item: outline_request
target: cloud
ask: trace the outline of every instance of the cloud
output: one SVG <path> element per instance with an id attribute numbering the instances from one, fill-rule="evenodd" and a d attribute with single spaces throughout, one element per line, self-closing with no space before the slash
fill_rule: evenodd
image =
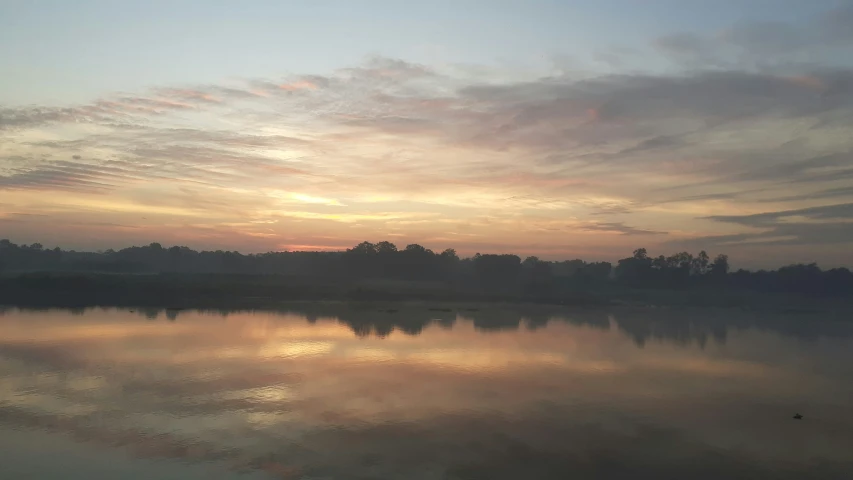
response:
<path id="1" fill-rule="evenodd" d="M 432 69 L 424 65 L 408 62 L 401 59 L 396 59 L 379 56 L 372 56 L 361 66 L 342 69 L 341 71 L 351 78 L 390 81 L 396 82 L 424 78 L 433 77 L 437 75 Z"/>
<path id="2" fill-rule="evenodd" d="M 584 225 L 578 228 L 581 230 L 589 232 L 612 233 L 623 235 L 664 235 L 668 232 L 641 229 L 625 225 L 621 222 L 601 222 Z"/>
<path id="3" fill-rule="evenodd" d="M 309 81 L 301 80 L 289 83 L 285 83 L 278 85 L 279 89 L 288 91 L 311 90 L 315 90 L 319 87 L 314 83 Z"/>
<path id="4" fill-rule="evenodd" d="M 334 206 L 346 206 L 339 201 L 335 199 L 311 196 L 309 195 L 299 194 L 291 194 L 291 198 L 295 200 L 303 203 L 314 204 L 329 205 Z"/>
<path id="5" fill-rule="evenodd" d="M 175 88 L 156 89 L 155 91 L 160 95 L 164 97 L 174 99 L 180 102 L 211 104 L 219 104 L 223 101 L 216 97 L 212 92 L 199 89 Z"/>
<path id="6" fill-rule="evenodd" d="M 805 194 L 776 197 L 762 201 L 767 202 L 792 202 L 829 199 L 839 197 L 853 197 L 853 187 L 838 187 Z"/>
<path id="7" fill-rule="evenodd" d="M 754 118 L 802 118 L 847 111 L 852 90 L 847 85 L 848 71 L 817 72 L 814 77 L 837 86 L 833 88 L 840 101 L 826 101 L 820 92 L 792 81 L 783 76 L 742 72 L 701 72 L 679 76 L 618 75 L 578 81 L 567 76 L 507 85 L 470 85 L 460 89 L 453 100 L 442 99 L 442 108 L 422 108 L 433 99 L 425 95 L 417 100 L 385 96 L 382 113 L 360 112 L 356 125 L 391 134 L 403 131 L 437 137 L 463 145 L 504 150 L 514 148 L 528 148 L 547 150 L 625 144 L 624 153 L 634 153 L 649 149 L 687 144 L 677 136 L 723 128 L 728 123 Z"/>
<path id="8" fill-rule="evenodd" d="M 109 167 L 70 162 L 48 162 L 32 167 L 16 168 L 6 175 L 0 177 L 0 190 L 61 190 L 95 192 L 101 193 L 112 189 L 116 186 L 109 182 L 129 178 L 129 172 Z"/>
<path id="9" fill-rule="evenodd" d="M 658 201 L 657 204 L 693 202 L 712 200 L 733 200 L 742 196 L 743 192 L 722 192 L 716 193 L 694 195 L 690 195 L 686 196 L 669 198 L 664 200 Z M 776 198 L 771 201 L 778 201 Z"/>
<path id="10" fill-rule="evenodd" d="M 807 174 L 790 180 L 791 183 L 822 183 L 836 181 L 842 181 L 853 177 L 853 168 L 841 168 L 830 172 Z"/>
<path id="11" fill-rule="evenodd" d="M 760 247 L 766 248 L 756 252 L 758 258 L 742 259 L 741 264 L 761 265 L 769 260 L 775 260 L 774 266 L 798 262 L 808 263 L 818 261 L 825 265 L 833 266 L 849 262 L 851 258 L 847 247 L 853 234 L 853 223 L 846 222 L 816 223 L 790 223 L 775 225 L 766 231 L 753 233 L 703 236 L 689 239 L 680 239 L 667 242 L 668 245 L 684 248 L 698 248 L 727 250 Z M 772 247 L 797 247 L 794 258 L 786 261 L 779 258 L 779 253 L 774 254 Z M 838 247 L 838 249 L 823 251 L 805 248 L 803 247 Z"/>
<path id="12" fill-rule="evenodd" d="M 214 85 L 208 85 L 201 88 L 200 91 L 215 98 L 220 98 L 232 101 L 252 100 L 256 100 L 265 96 L 260 91 L 253 91 L 250 87 L 242 88 L 237 88 L 228 86 Z"/>
<path id="13" fill-rule="evenodd" d="M 75 123 L 121 123 L 137 121 L 146 116 L 161 115 L 175 111 L 195 109 L 194 105 L 173 99 L 129 96 L 123 96 L 114 98 L 98 100 L 90 104 L 71 107 L 47 107 L 43 106 L 21 107 L 0 107 L 0 131 L 40 126 L 62 122 Z"/>
<path id="14" fill-rule="evenodd" d="M 799 160 L 777 162 L 773 164 L 741 172 L 725 179 L 732 182 L 759 180 L 784 180 L 798 182 L 808 178 L 815 173 L 827 168 L 844 167 L 853 164 L 853 152 L 848 151 Z"/>
<path id="15" fill-rule="evenodd" d="M 172 110 L 186 110 L 195 108 L 192 104 L 165 98 L 153 98 L 125 96 L 112 101 L 100 101 L 96 105 L 111 109 L 116 112 L 127 112 L 134 113 L 138 112 L 150 114 L 158 114 Z"/>
<path id="16" fill-rule="evenodd" d="M 705 217 L 708 219 L 720 222 L 733 223 L 753 227 L 760 227 L 776 225 L 778 221 L 786 218 L 797 217 L 801 217 L 810 220 L 835 220 L 840 219 L 849 220 L 853 220 L 853 203 L 848 203 L 799 209 L 763 213 L 748 215 L 720 215 Z"/>
<path id="17" fill-rule="evenodd" d="M 846 248 L 853 238 L 853 203 L 847 203 L 815 207 L 769 212 L 747 215 L 718 215 L 707 217 L 708 220 L 750 227 L 750 232 L 733 234 L 704 236 L 687 240 L 683 239 L 675 240 L 669 243 L 709 248 L 766 247 L 777 247 L 836 246 Z M 832 251 L 835 256 L 841 252 Z"/>
<path id="18" fill-rule="evenodd" d="M 61 121 L 73 121 L 76 117 L 77 111 L 71 108 L 49 107 L 23 107 L 13 108 L 0 106 L 0 131 L 7 129 L 18 128 L 41 125 L 47 123 Z"/>

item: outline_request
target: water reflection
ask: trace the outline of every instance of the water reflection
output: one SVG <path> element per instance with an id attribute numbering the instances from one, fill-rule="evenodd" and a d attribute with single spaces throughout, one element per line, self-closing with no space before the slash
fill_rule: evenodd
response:
<path id="1" fill-rule="evenodd" d="M 247 472 L 269 478 L 421 478 L 425 479 L 622 478 L 630 475 L 663 478 L 849 478 L 853 470 L 853 361 L 851 324 L 795 315 L 767 317 L 747 313 L 665 310 L 575 310 L 492 308 L 358 307 L 336 304 L 306 304 L 278 312 L 89 309 L 84 311 L 5 311 L 0 321 L 0 445 L 26 434 L 69 437 L 111 452 L 119 448 L 133 456 L 214 465 L 218 474 Z M 789 418 L 796 410 L 807 417 L 798 423 Z"/>
<path id="2" fill-rule="evenodd" d="M 853 336 L 853 326 L 842 319 L 828 318 L 823 314 L 790 313 L 770 315 L 730 309 L 711 310 L 681 309 L 654 309 L 628 308 L 615 310 L 581 309 L 575 310 L 545 306 L 474 308 L 431 308 L 420 306 L 393 309 L 370 306 L 339 303 L 294 304 L 278 311 L 266 310 L 267 315 L 282 317 L 300 316 L 313 325 L 319 320 L 334 320 L 346 325 L 358 336 L 385 337 L 396 331 L 411 335 L 417 335 L 430 324 L 450 329 L 460 320 L 472 322 L 475 329 L 485 332 L 503 330 L 534 330 L 545 327 L 551 322 L 564 322 L 572 325 L 603 329 L 617 328 L 632 338 L 638 347 L 643 347 L 648 340 L 656 340 L 703 347 L 710 341 L 725 345 L 727 332 L 754 329 L 813 341 L 822 337 L 847 338 Z M 254 310 L 204 310 L 170 309 L 145 307 L 137 309 L 86 308 L 62 309 L 77 317 L 97 311 L 119 311 L 133 313 L 152 321 L 166 319 L 175 323 L 181 315 L 229 316 L 251 314 Z M 0 316 L 19 311 L 12 307 L 0 307 Z M 49 312 L 55 309 L 25 309 L 29 312 Z"/>

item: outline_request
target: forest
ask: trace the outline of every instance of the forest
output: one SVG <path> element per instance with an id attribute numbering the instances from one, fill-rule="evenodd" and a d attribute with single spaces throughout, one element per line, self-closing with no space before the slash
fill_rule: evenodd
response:
<path id="1" fill-rule="evenodd" d="M 352 284 L 366 280 L 380 280 L 432 285 L 439 289 L 515 296 L 557 298 L 569 292 L 624 287 L 633 289 L 688 290 L 705 289 L 804 294 L 814 296 L 850 296 L 853 292 L 853 273 L 847 268 L 822 269 L 815 264 L 788 265 L 772 270 L 749 271 L 745 270 L 730 271 L 728 257 L 722 253 L 711 258 L 706 252 L 651 256 L 645 248 L 639 248 L 615 264 L 580 260 L 546 261 L 533 256 L 525 258 L 509 254 L 479 254 L 461 259 L 452 248 L 438 253 L 415 243 L 401 248 L 390 242 L 363 242 L 345 251 L 331 252 L 273 252 L 258 254 L 244 254 L 234 251 L 196 251 L 184 246 L 164 247 L 157 243 L 114 250 L 91 252 L 44 248 L 41 244 L 19 245 L 5 239 L 0 241 L 0 273 L 6 283 L 45 274 L 152 274 L 213 275 L 224 276 L 270 276 L 290 279 L 286 283 L 293 286 L 295 277 L 305 284 Z"/>

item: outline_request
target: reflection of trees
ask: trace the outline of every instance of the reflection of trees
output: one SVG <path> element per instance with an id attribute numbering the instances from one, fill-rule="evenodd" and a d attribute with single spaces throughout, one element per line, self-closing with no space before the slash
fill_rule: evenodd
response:
<path id="1" fill-rule="evenodd" d="M 523 324 L 529 331 L 546 326 L 552 321 L 565 322 L 581 326 L 590 326 L 596 328 L 610 328 L 606 313 L 591 311 L 569 315 L 558 308 L 554 309 L 533 308 L 529 309 L 508 307 L 476 309 L 468 308 L 438 308 L 414 307 L 397 309 L 365 308 L 361 306 L 350 307 L 343 303 L 339 306 L 309 307 L 291 312 L 303 315 L 310 321 L 319 317 L 331 317 L 348 326 L 359 336 L 371 336 L 384 337 L 396 330 L 411 335 L 417 335 L 426 327 L 433 324 L 445 328 L 453 328 L 458 318 L 463 321 L 471 321 L 476 330 L 487 332 L 505 330 L 518 330 Z"/>
<path id="2" fill-rule="evenodd" d="M 724 345 L 731 330 L 756 329 L 809 340 L 825 337 L 853 337 L 853 325 L 846 322 L 829 322 L 820 315 L 790 314 L 764 315 L 727 309 L 714 312 L 696 309 L 648 309 L 642 308 L 618 309 L 612 312 L 606 309 L 575 309 L 547 308 L 542 306 L 493 308 L 434 308 L 409 306 L 391 309 L 361 304 L 331 303 L 295 305 L 280 309 L 266 311 L 303 316 L 308 323 L 315 323 L 321 319 L 333 319 L 348 327 L 358 336 L 383 338 L 396 331 L 409 335 L 417 335 L 430 325 L 452 330 L 458 320 L 471 322 L 476 330 L 482 332 L 510 331 L 522 329 L 536 330 L 555 323 L 564 323 L 580 327 L 608 330 L 612 324 L 641 347 L 651 340 L 664 341 L 684 346 L 696 344 L 703 348 L 709 342 Z M 178 320 L 183 310 L 144 308 L 135 312 L 153 321 L 162 313 L 171 321 Z M 253 311 L 219 309 L 204 311 L 224 317 L 231 313 Z"/>
<path id="3" fill-rule="evenodd" d="M 647 311 L 633 312 L 615 315 L 614 320 L 619 330 L 631 337 L 638 346 L 642 347 L 650 339 L 663 340 L 686 346 L 695 343 L 704 348 L 710 338 L 722 346 L 726 342 L 728 325 L 719 319 L 713 318 L 704 318 L 700 320 L 694 320 L 688 312 L 675 313 L 655 310 L 651 312 Z"/>
<path id="4" fill-rule="evenodd" d="M 799 314 L 785 313 L 772 315 L 728 309 L 710 312 L 696 309 L 631 309 L 614 315 L 614 321 L 619 330 L 632 338 L 637 345 L 641 347 L 650 340 L 657 340 L 671 342 L 681 345 L 697 344 L 702 348 L 710 341 L 724 346 L 730 331 L 753 329 L 770 332 L 805 340 L 813 340 L 823 337 L 837 337 L 844 338 L 853 336 L 853 326 L 849 322 L 837 321 L 827 321 L 826 315 L 818 314 Z"/>
<path id="5" fill-rule="evenodd" d="M 507 309 L 505 310 L 488 310 L 466 314 L 473 322 L 474 328 L 478 330 L 488 331 L 507 330 L 515 330 L 519 328 L 522 318 L 518 312 Z"/>
<path id="6" fill-rule="evenodd" d="M 335 318 L 341 323 L 348 326 L 357 335 L 363 337 L 367 336 L 386 337 L 395 330 L 411 335 L 418 335 L 426 327 L 432 323 L 436 323 L 446 327 L 452 327 L 456 320 L 455 312 L 433 311 L 426 309 L 413 309 L 393 310 L 373 308 L 367 308 L 363 306 L 350 307 L 344 306 L 324 307 L 319 310 L 311 310 L 307 312 L 297 311 L 293 313 L 302 313 L 313 318 L 322 317 L 330 317 Z"/>

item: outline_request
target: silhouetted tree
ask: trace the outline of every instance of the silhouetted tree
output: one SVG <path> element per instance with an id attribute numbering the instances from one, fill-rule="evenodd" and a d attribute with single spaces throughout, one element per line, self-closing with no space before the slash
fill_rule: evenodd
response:
<path id="1" fill-rule="evenodd" d="M 582 268 L 577 271 L 576 275 L 581 277 L 586 281 L 599 283 L 609 279 L 612 269 L 612 264 L 608 262 L 593 262 L 584 265 Z"/>
<path id="2" fill-rule="evenodd" d="M 474 268 L 481 285 L 488 289 L 497 290 L 505 290 L 510 289 L 516 286 L 518 282 L 521 269 L 521 259 L 515 255 L 501 255 L 489 254 L 483 255 L 477 254 L 474 258 Z"/>
<path id="3" fill-rule="evenodd" d="M 713 262 L 710 267 L 710 274 L 716 277 L 724 277 L 728 274 L 729 270 L 728 256 L 724 254 L 720 254 L 715 257 Z"/>
<path id="4" fill-rule="evenodd" d="M 693 260 L 691 270 L 691 274 L 696 275 L 704 275 L 707 271 L 709 263 L 709 256 L 703 249 Z"/>
<path id="5" fill-rule="evenodd" d="M 642 283 L 651 277 L 652 265 L 652 261 L 648 256 L 646 248 L 639 248 L 633 252 L 633 256 L 619 260 L 616 269 L 616 276 L 618 280 L 626 284 L 635 285 Z"/>
<path id="6" fill-rule="evenodd" d="M 396 253 L 398 250 L 395 244 L 387 241 L 383 241 L 377 243 L 373 248 L 374 251 L 379 254 L 389 254 Z M 363 243 L 365 243 L 369 245 L 368 241 Z"/>
<path id="7" fill-rule="evenodd" d="M 522 263 L 523 279 L 525 286 L 526 292 L 539 295 L 550 295 L 553 285 L 553 275 L 551 262 L 542 261 L 537 256 L 529 256 Z"/>

